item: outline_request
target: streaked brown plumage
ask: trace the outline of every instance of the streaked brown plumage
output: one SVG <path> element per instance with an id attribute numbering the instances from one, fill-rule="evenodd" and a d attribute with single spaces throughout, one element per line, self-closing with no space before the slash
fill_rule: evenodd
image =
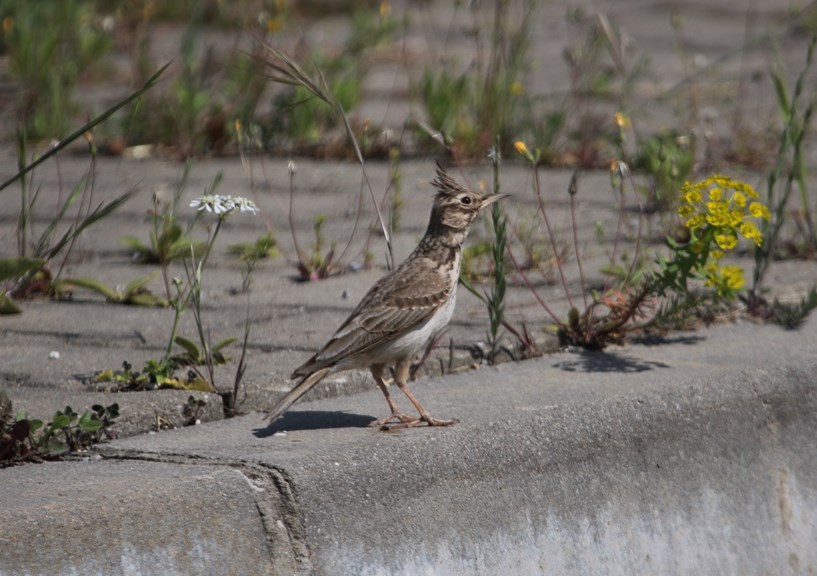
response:
<path id="1" fill-rule="evenodd" d="M 486 196 L 462 188 L 438 163 L 436 179 L 431 183 L 437 188 L 427 230 L 419 245 L 399 267 L 382 277 L 369 291 L 324 347 L 291 375 L 299 380 L 291 391 L 270 411 L 268 417 L 274 421 L 327 374 L 343 370 L 368 367 L 388 402 L 391 414 L 372 423 L 378 427 L 394 421 L 400 426 L 415 426 L 424 422 L 431 426 L 450 425 L 457 421 L 432 418 L 406 386 L 412 361 L 447 325 L 453 313 L 460 268 L 461 249 L 471 223 L 481 209 L 506 196 L 502 194 Z M 420 414 L 419 418 L 400 413 L 383 379 L 389 365 L 394 365 L 394 382 L 406 395 Z"/>

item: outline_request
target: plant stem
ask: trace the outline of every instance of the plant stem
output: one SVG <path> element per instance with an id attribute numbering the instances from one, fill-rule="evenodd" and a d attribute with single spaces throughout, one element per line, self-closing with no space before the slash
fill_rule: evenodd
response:
<path id="1" fill-rule="evenodd" d="M 558 253 L 555 238 L 545 208 L 544 200 L 542 196 L 538 170 L 538 166 L 534 165 L 533 169 L 534 175 L 534 185 L 539 209 L 546 226 L 549 240 L 566 298 L 570 307 L 574 307 L 571 295 L 568 289 L 562 263 Z M 519 270 L 519 267 L 514 260 L 515 265 Z"/>
<path id="2" fill-rule="evenodd" d="M 788 115 L 781 134 L 775 166 L 767 175 L 767 201 L 773 216 L 772 221 L 762 224 L 763 244 L 755 248 L 755 265 L 753 271 L 753 281 L 750 294 L 753 301 L 759 298 L 760 285 L 771 261 L 772 255 L 785 219 L 786 207 L 792 192 L 795 177 L 799 176 L 798 158 L 802 159 L 802 143 L 816 103 L 813 98 L 802 114 L 801 124 L 798 128 L 798 106 L 806 74 L 811 67 L 817 36 L 816 34 L 811 40 L 807 53 L 806 62 L 797 79 Z M 776 198 L 778 180 L 788 163 L 780 197 Z M 791 149 L 791 159 L 787 153 Z"/>
<path id="3" fill-rule="evenodd" d="M 18 169 L 21 176 L 21 209 L 18 224 L 18 252 L 21 257 L 27 256 L 29 239 L 29 221 L 28 180 L 23 173 L 25 169 L 26 144 L 27 140 L 25 126 L 23 125 L 18 129 L 17 140 L 18 162 Z"/>
<path id="4" fill-rule="evenodd" d="M 290 170 L 289 177 L 289 200 L 288 221 L 293 241 L 293 245 L 299 262 L 301 263 L 302 267 L 306 267 L 306 263 L 304 261 L 303 255 L 299 246 L 293 218 L 293 190 L 294 170 Z"/>
<path id="5" fill-rule="evenodd" d="M 488 308 L 490 327 L 490 338 L 491 350 L 490 361 L 493 365 L 498 349 L 498 332 L 504 316 L 504 301 L 506 286 L 505 255 L 506 247 L 506 222 L 499 203 L 493 203 L 491 214 L 495 238 L 492 244 L 493 274 L 493 284 L 488 302 Z M 493 157 L 494 178 L 493 193 L 497 195 L 500 191 L 499 174 L 500 153 L 499 148 L 499 142 L 497 142 Z"/>
<path id="6" fill-rule="evenodd" d="M 575 205 L 575 197 L 577 190 L 577 172 L 574 170 L 569 186 L 568 191 L 570 199 L 571 225 L 573 237 L 574 249 L 579 273 L 580 287 L 581 292 L 585 309 L 588 309 L 587 293 L 585 287 L 585 280 L 583 271 L 582 260 L 579 247 Z"/>

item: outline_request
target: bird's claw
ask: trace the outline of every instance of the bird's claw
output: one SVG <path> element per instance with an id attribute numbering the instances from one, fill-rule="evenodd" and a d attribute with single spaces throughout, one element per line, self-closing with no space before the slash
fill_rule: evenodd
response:
<path id="1" fill-rule="evenodd" d="M 369 425 L 370 427 L 389 428 L 388 423 L 395 422 L 398 427 L 408 427 L 415 426 L 421 422 L 421 419 L 401 413 L 396 412 L 388 416 L 372 421 Z"/>
<path id="2" fill-rule="evenodd" d="M 421 416 L 421 420 L 426 422 L 430 426 L 450 426 L 460 422 L 457 418 L 447 419 L 438 419 L 427 415 L 422 417 Z"/>
<path id="3" fill-rule="evenodd" d="M 411 428 L 419 426 L 425 423 L 429 426 L 450 426 L 460 422 L 456 419 L 439 419 L 426 415 L 418 417 L 413 417 L 402 414 L 395 414 L 373 422 L 369 425 L 379 427 L 381 431 L 389 431 L 407 428 Z M 391 420 L 396 422 L 390 425 Z"/>

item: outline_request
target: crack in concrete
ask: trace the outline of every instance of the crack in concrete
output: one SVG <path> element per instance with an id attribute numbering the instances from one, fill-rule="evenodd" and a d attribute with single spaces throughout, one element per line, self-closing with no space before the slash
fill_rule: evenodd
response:
<path id="1" fill-rule="evenodd" d="M 314 573 L 304 520 L 300 510 L 298 493 L 293 481 L 285 471 L 274 466 L 238 460 L 171 453 L 124 450 L 108 447 L 99 447 L 96 452 L 108 460 L 136 460 L 171 464 L 227 467 L 236 471 L 250 484 L 256 507 L 267 537 L 267 544 L 275 574 L 290 575 L 304 575 Z"/>

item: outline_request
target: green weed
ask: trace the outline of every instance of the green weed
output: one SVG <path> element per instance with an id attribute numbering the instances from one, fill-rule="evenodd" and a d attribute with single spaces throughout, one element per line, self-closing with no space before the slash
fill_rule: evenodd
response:
<path id="1" fill-rule="evenodd" d="M 63 138 L 78 108 L 72 92 L 80 77 L 106 56 L 112 45 L 112 38 L 100 25 L 92 4 L 78 0 L 61 0 L 57 2 L 27 2 L 19 0 L 6 0 L 0 4 L 0 18 L 3 22 L 2 39 L 9 61 L 9 71 L 12 78 L 20 84 L 21 90 L 16 105 L 20 125 L 30 139 Z"/>
<path id="2" fill-rule="evenodd" d="M 0 467 L 27 461 L 39 461 L 45 459 L 53 459 L 71 452 L 78 452 L 86 449 L 93 445 L 115 437 L 114 424 L 119 415 L 119 406 L 115 403 L 108 406 L 96 405 L 79 415 L 69 405 L 62 411 L 57 411 L 49 422 L 44 424 L 41 420 L 28 418 L 23 411 L 13 416 L 11 403 L 5 392 L 0 392 Z"/>
<path id="3" fill-rule="evenodd" d="M 778 145 L 778 150 L 773 167 L 766 176 L 765 201 L 771 211 L 771 217 L 762 225 L 760 233 L 765 241 L 754 249 L 755 263 L 751 287 L 747 300 L 750 312 L 759 316 L 774 316 L 774 306 L 770 306 L 762 295 L 764 278 L 772 261 L 781 251 L 781 234 L 784 225 L 788 220 L 788 205 L 796 188 L 799 192 L 800 211 L 798 221 L 806 253 L 814 253 L 817 249 L 817 230 L 812 213 L 811 201 L 806 184 L 807 173 L 804 152 L 805 139 L 817 102 L 813 96 L 804 101 L 807 97 L 804 93 L 808 73 L 812 65 L 817 36 L 813 36 L 808 48 L 804 65 L 797 78 L 792 96 L 788 92 L 780 69 L 775 70 L 772 75 L 777 95 L 778 105 L 783 123 Z"/>
<path id="4" fill-rule="evenodd" d="M 242 271 L 242 283 L 241 292 L 247 292 L 250 288 L 253 271 L 258 263 L 262 260 L 278 257 L 280 254 L 277 247 L 277 243 L 272 234 L 268 232 L 258 237 L 254 243 L 240 244 L 230 246 L 228 250 L 231 254 L 238 257 L 243 264 Z"/>

